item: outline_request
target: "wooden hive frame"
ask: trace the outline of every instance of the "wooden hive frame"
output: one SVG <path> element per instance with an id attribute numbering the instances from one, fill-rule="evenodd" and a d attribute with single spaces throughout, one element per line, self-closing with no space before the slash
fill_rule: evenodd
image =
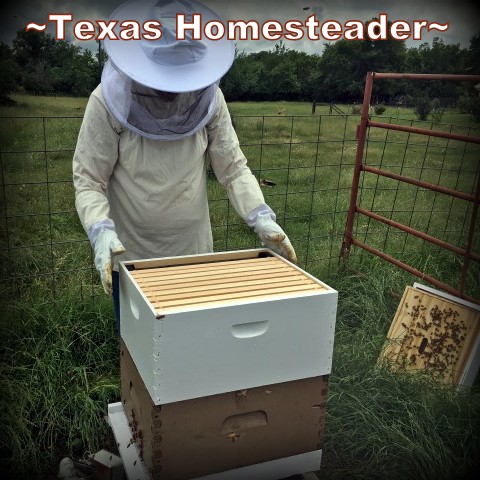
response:
<path id="1" fill-rule="evenodd" d="M 405 290 L 387 335 L 387 339 L 379 358 L 379 364 L 387 364 L 394 371 L 430 371 L 447 383 L 460 384 L 465 376 L 465 371 L 475 353 L 478 348 L 478 339 L 480 331 L 480 311 L 467 305 L 456 302 L 453 297 L 447 298 L 437 291 L 426 291 L 420 288 L 407 286 Z M 471 367 L 478 370 L 478 364 Z"/>
<path id="2" fill-rule="evenodd" d="M 220 262 L 183 265 L 163 266 L 134 270 L 130 273 L 149 301 L 159 314 L 170 312 L 180 308 L 232 303 L 238 300 L 255 300 L 274 297 L 297 292 L 303 293 L 325 290 L 323 286 L 300 270 L 275 256 L 266 256 L 261 258 L 224 260 Z"/>

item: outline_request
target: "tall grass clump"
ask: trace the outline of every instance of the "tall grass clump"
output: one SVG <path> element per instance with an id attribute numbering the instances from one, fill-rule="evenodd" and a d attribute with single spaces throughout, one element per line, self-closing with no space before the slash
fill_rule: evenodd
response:
<path id="1" fill-rule="evenodd" d="M 330 284 L 340 291 L 332 372 L 330 379 L 326 415 L 325 452 L 320 473 L 320 479 L 403 479 L 408 478 L 445 480 L 474 478 L 474 473 L 480 462 L 480 389 L 476 387 L 464 391 L 440 384 L 426 374 L 391 373 L 388 369 L 375 366 L 405 284 L 398 271 L 382 265 L 375 267 L 372 263 L 372 271 L 360 276 L 346 271 L 335 274 L 330 280 Z"/>
<path id="2" fill-rule="evenodd" d="M 430 100 L 426 97 L 420 97 L 416 99 L 415 106 L 415 113 L 418 119 L 423 121 L 427 120 L 428 116 L 432 110 L 432 106 Z"/>
<path id="3" fill-rule="evenodd" d="M 59 460 L 67 455 L 79 455 L 85 451 L 95 452 L 99 449 L 111 444 L 109 429 L 104 419 L 108 403 L 119 399 L 118 342 L 113 330 L 113 318 L 110 305 L 100 303 L 96 306 L 78 307 L 74 299 L 55 305 L 43 306 L 38 298 L 37 301 L 16 311 L 16 315 L 2 320 L 0 326 L 1 348 L 0 352 L 1 432 L 0 440 L 1 456 L 0 470 L 10 479 L 25 478 L 46 478 L 47 473 L 57 468 Z"/>

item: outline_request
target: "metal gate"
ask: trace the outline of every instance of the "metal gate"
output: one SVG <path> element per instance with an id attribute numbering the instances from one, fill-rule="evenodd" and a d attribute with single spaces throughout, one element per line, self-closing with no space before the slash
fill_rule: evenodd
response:
<path id="1" fill-rule="evenodd" d="M 477 179 L 474 194 L 470 194 L 379 168 L 368 165 L 365 160 L 365 146 L 368 128 L 387 129 L 472 143 L 480 145 L 480 137 L 471 136 L 417 127 L 372 121 L 369 113 L 374 80 L 380 80 L 384 79 L 422 81 L 428 80 L 465 81 L 480 83 L 480 75 L 405 74 L 399 73 L 379 73 L 369 72 L 367 75 L 360 123 L 357 128 L 357 148 L 349 208 L 342 247 L 341 255 L 344 261 L 348 260 L 352 245 L 374 254 L 437 287 L 459 297 L 475 302 L 480 304 L 479 298 L 473 298 L 465 293 L 465 283 L 469 267 L 472 261 L 480 263 L 480 255 L 473 253 L 473 242 L 477 219 L 480 200 L 480 175 Z M 466 247 L 462 248 L 421 231 L 378 214 L 359 206 L 358 199 L 360 180 L 364 172 L 384 177 L 461 199 L 472 204 Z M 463 257 L 463 265 L 458 289 L 453 287 L 388 254 L 361 241 L 354 234 L 354 223 L 356 215 L 362 215 L 441 247 Z"/>

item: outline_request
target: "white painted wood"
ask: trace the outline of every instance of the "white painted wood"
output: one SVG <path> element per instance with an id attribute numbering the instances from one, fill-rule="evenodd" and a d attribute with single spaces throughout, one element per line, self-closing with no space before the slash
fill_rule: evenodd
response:
<path id="1" fill-rule="evenodd" d="M 329 287 L 317 291 L 291 293 L 277 298 L 243 300 L 225 305 L 219 304 L 193 307 L 168 313 L 158 320 L 154 309 L 126 268 L 130 262 L 120 263 L 120 293 L 121 335 L 153 400 L 156 405 L 283 382 L 330 374 L 331 368 L 338 292 Z M 151 260 L 147 265 L 154 266 Z"/>
<path id="2" fill-rule="evenodd" d="M 318 480 L 318 478 L 316 474 L 312 472 L 307 472 L 309 473 L 305 473 L 302 475 L 303 479 L 304 480 Z"/>
<path id="3" fill-rule="evenodd" d="M 476 311 L 480 311 L 480 305 L 468 301 L 456 296 L 450 294 L 446 292 L 423 285 L 415 282 L 413 287 L 433 294 L 454 302 Z"/>
<path id="4" fill-rule="evenodd" d="M 229 471 L 201 477 L 194 480 L 276 480 L 283 479 L 290 476 L 319 470 L 321 461 L 322 450 L 319 450 L 294 456 L 254 465 L 244 467 Z"/>
<path id="5" fill-rule="evenodd" d="M 246 480 L 278 480 L 293 475 L 316 471 L 320 469 L 322 450 L 319 450 L 284 458 L 214 474 L 200 477 L 193 480 Z M 152 480 L 143 462 L 140 458 L 134 443 L 127 447 L 131 440 L 131 432 L 121 402 L 108 405 L 108 419 L 114 434 L 124 466 L 126 475 L 128 480 Z"/>
<path id="6" fill-rule="evenodd" d="M 469 387 L 473 385 L 478 374 L 480 370 L 480 335 L 477 337 L 473 346 L 471 352 L 459 381 L 459 387 Z"/>
<path id="7" fill-rule="evenodd" d="M 121 402 L 108 404 L 108 420 L 113 432 L 122 459 L 125 472 L 128 480 L 149 480 L 150 476 L 148 473 L 144 463 L 140 458 L 135 444 L 132 440 L 131 431 Z"/>

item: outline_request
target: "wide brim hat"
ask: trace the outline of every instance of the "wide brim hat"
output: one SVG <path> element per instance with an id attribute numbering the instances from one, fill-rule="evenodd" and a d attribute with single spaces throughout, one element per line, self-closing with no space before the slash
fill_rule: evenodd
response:
<path id="1" fill-rule="evenodd" d="M 113 29 L 118 39 L 105 38 L 104 46 L 110 60 L 117 69 L 136 82 L 153 89 L 179 93 L 202 89 L 218 81 L 229 69 L 233 63 L 235 51 L 234 42 L 225 36 L 217 40 L 211 40 L 205 37 L 203 31 L 199 40 L 194 40 L 188 32 L 184 40 L 177 40 L 176 35 L 176 22 L 178 14 L 185 14 L 185 21 L 190 22 L 193 14 L 200 14 L 202 27 L 209 21 L 222 21 L 214 11 L 199 2 L 192 0 L 130 0 L 123 4 L 113 12 L 109 20 L 118 22 Z M 162 37 L 156 40 L 148 40 L 143 36 L 139 39 L 122 40 L 120 36 L 122 29 L 122 22 L 139 22 L 140 32 L 144 32 L 143 25 L 152 19 L 161 23 Z"/>

